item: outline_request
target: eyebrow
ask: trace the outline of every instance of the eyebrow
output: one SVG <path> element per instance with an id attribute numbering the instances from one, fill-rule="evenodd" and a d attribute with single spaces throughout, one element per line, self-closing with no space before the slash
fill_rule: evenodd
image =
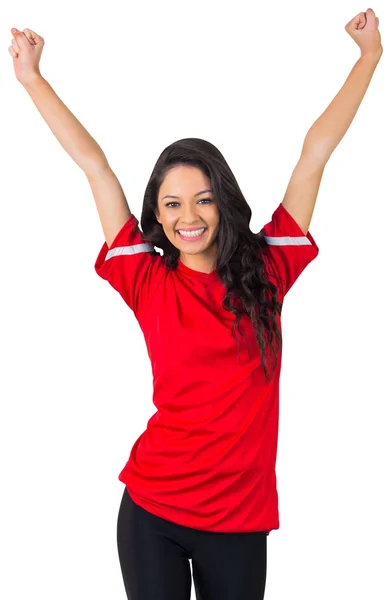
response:
<path id="1" fill-rule="evenodd" d="M 212 193 L 212 190 L 208 189 L 204 190 L 203 190 L 195 194 L 195 197 L 201 195 L 205 193 Z M 163 201 L 166 198 L 180 199 L 179 198 L 178 196 L 171 195 L 167 195 L 162 198 Z"/>

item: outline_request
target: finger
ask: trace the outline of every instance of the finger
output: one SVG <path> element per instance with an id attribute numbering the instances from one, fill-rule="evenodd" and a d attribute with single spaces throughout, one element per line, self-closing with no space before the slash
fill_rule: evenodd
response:
<path id="1" fill-rule="evenodd" d="M 26 37 L 24 33 L 14 29 L 12 31 L 14 38 L 17 42 L 20 48 L 26 48 L 30 46 L 30 44 Z"/>
<path id="2" fill-rule="evenodd" d="M 357 26 L 357 30 L 361 30 L 364 29 L 367 23 L 367 20 L 364 14 L 364 18 L 360 19 L 360 21 Z"/>
<path id="3" fill-rule="evenodd" d="M 362 12 L 358 14 L 346 25 L 345 29 L 349 31 L 356 30 L 358 27 L 360 23 L 364 22 L 365 24 L 365 14 L 366 13 Z"/>
<path id="4" fill-rule="evenodd" d="M 35 45 L 35 41 L 32 34 L 31 30 L 27 29 L 24 29 L 23 32 L 27 39 L 31 45 Z"/>
<path id="5" fill-rule="evenodd" d="M 360 16 L 359 21 L 357 27 L 357 29 L 361 30 L 362 29 L 366 26 L 367 21 L 366 14 L 364 13 L 360 13 Z"/>
<path id="6" fill-rule="evenodd" d="M 11 45 L 8 49 L 9 52 L 13 58 L 17 58 L 18 56 L 18 55 L 15 51 Z"/>
<path id="7" fill-rule="evenodd" d="M 16 40 L 14 38 L 11 43 L 13 48 L 16 52 L 17 53 L 21 52 L 20 51 L 19 45 L 18 44 Z"/>

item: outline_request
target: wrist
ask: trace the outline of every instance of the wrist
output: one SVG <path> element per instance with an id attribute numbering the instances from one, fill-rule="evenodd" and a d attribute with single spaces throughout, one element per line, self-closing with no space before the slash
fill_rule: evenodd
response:
<path id="1" fill-rule="evenodd" d="M 374 50 L 366 51 L 361 53 L 361 59 L 366 61 L 375 63 L 379 62 L 383 52 L 383 48 L 381 45 L 378 49 Z"/>
<path id="2" fill-rule="evenodd" d="M 19 81 L 24 88 L 26 89 L 30 89 L 32 88 L 44 80 L 40 72 L 35 72 L 30 74 L 30 75 L 19 79 Z"/>

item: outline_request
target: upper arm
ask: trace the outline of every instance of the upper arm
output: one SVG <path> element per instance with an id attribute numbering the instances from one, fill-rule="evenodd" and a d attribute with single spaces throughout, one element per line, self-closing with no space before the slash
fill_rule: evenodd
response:
<path id="1" fill-rule="evenodd" d="M 283 298 L 306 267 L 318 254 L 319 250 L 315 241 L 309 231 L 304 234 L 301 227 L 291 215 L 284 207 L 281 202 L 274 212 L 270 222 L 266 224 L 262 230 L 264 241 L 266 245 L 263 250 L 268 259 L 272 272 L 270 273 L 277 281 L 279 289 Z"/>
<path id="2" fill-rule="evenodd" d="M 282 203 L 284 207 L 294 219 L 304 234 L 306 235 L 309 229 L 325 165 L 314 159 L 311 155 L 310 151 L 306 152 L 304 151 L 293 172 L 283 199 Z"/>
<path id="3" fill-rule="evenodd" d="M 138 318 L 141 310 L 148 310 L 150 302 L 165 272 L 165 267 L 162 257 L 154 250 L 154 246 L 144 239 L 143 235 L 138 226 L 138 219 L 132 214 L 114 238 L 110 248 L 106 242 L 102 246 L 95 263 L 95 269 L 98 275 L 109 282 L 114 289 L 119 293 Z"/>
<path id="4" fill-rule="evenodd" d="M 87 177 L 93 194 L 101 223 L 106 242 L 109 248 L 113 242 L 117 234 L 128 220 L 131 214 L 124 192 L 118 179 L 108 164 L 96 169 L 93 173 L 89 173 Z"/>

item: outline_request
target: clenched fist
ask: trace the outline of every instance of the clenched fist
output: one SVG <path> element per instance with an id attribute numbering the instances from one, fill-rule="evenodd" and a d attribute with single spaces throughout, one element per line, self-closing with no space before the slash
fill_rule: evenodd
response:
<path id="1" fill-rule="evenodd" d="M 370 55 L 377 56 L 377 55 L 381 56 L 382 52 L 381 36 L 379 30 L 379 19 L 375 14 L 374 9 L 368 9 L 365 13 L 361 12 L 352 19 L 344 28 L 347 32 L 358 45 L 360 48 L 362 56 Z"/>
<path id="2" fill-rule="evenodd" d="M 44 39 L 33 31 L 25 28 L 22 32 L 14 28 L 10 30 L 13 35 L 12 44 L 8 49 L 13 58 L 15 75 L 18 81 L 23 84 L 38 75 L 40 75 L 39 64 L 44 45 Z"/>

